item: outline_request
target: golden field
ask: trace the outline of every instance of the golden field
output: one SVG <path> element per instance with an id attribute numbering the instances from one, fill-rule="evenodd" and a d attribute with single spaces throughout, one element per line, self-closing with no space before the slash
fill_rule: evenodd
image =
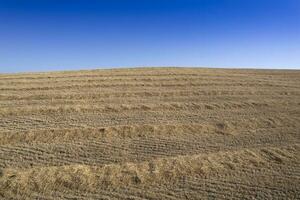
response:
<path id="1" fill-rule="evenodd" d="M 277 70 L 170 68 L 136 68 L 128 69 L 94 70 L 38 73 L 0 74 L 0 199 L 176 199 L 300 199 L 300 70 Z"/>

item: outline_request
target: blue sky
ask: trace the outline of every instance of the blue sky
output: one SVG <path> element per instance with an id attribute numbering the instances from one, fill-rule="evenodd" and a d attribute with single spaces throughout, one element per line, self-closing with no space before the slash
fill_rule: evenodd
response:
<path id="1" fill-rule="evenodd" d="M 294 0 L 97 0 L 0 0 L 0 72 L 44 71 L 116 67 L 157 66 L 243 67 L 268 68 L 293 68 L 300 69 L 300 0 Z"/>

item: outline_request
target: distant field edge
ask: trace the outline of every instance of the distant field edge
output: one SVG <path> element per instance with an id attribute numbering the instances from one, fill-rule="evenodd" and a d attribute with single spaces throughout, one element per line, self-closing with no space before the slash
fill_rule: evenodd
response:
<path id="1" fill-rule="evenodd" d="M 277 68 L 265 67 L 225 67 L 227 66 L 220 67 L 192 66 L 123 66 L 125 67 L 119 66 L 110 66 L 108 67 L 105 66 L 101 67 L 89 67 L 85 68 L 83 67 L 79 69 L 77 68 L 72 69 L 70 68 L 63 70 L 56 69 L 52 70 L 44 70 L 30 71 L 8 72 L 1 72 L 1 68 L 0 71 L 0 75 L 16 75 L 37 74 L 62 73 L 79 72 L 84 72 L 105 71 L 120 71 L 133 70 L 137 71 L 142 70 L 156 70 L 177 69 L 187 69 L 194 70 L 192 69 L 215 70 L 241 70 L 245 71 L 249 70 L 260 71 L 300 71 L 300 67 L 290 67 L 286 68 L 280 67 L 282 68 L 276 67 Z"/>

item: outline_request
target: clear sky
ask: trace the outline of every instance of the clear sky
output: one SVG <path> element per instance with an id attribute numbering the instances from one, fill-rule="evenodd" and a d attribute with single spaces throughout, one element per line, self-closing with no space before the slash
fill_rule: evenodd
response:
<path id="1" fill-rule="evenodd" d="M 300 68 L 300 0 L 18 0 L 0 0 L 0 72 L 42 71 L 118 67 L 153 66 L 183 66 L 228 67 L 281 68 Z"/>

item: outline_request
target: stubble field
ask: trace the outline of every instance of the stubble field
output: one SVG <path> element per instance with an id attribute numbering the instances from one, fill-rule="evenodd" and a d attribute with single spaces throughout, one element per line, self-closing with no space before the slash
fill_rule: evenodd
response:
<path id="1" fill-rule="evenodd" d="M 197 199 L 300 199 L 300 71 L 263 70 L 204 69 L 182 68 L 141 68 L 139 69 L 123 69 L 17 74 L 0 74 L 0 199 Z"/>

